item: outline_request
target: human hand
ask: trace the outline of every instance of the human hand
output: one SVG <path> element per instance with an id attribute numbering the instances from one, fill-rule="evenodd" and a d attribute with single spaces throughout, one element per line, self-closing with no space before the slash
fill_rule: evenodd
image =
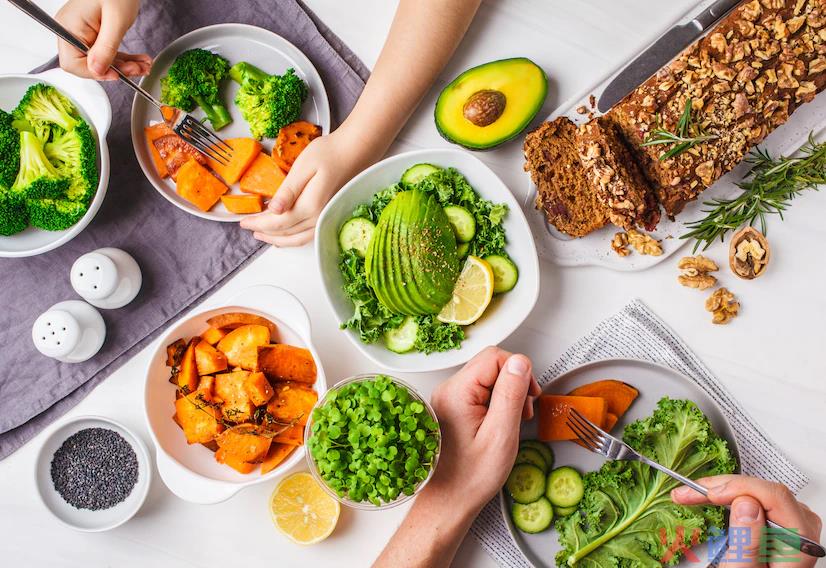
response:
<path id="1" fill-rule="evenodd" d="M 315 139 L 300 154 L 264 212 L 246 217 L 239 223 L 242 228 L 252 231 L 254 238 L 279 247 L 301 246 L 312 240 L 319 214 L 333 194 L 361 170 L 372 162 L 372 157 L 365 154 L 360 143 L 351 139 L 341 128 L 329 134 Z"/>
<path id="2" fill-rule="evenodd" d="M 799 502 L 785 485 L 742 475 L 722 475 L 696 480 L 709 490 L 707 499 L 686 485 L 673 490 L 671 495 L 673 502 L 685 505 L 713 504 L 731 506 L 729 537 L 729 547 L 722 562 L 723 566 L 738 568 L 786 567 L 790 561 L 798 568 L 810 568 L 814 566 L 816 559 L 801 553 L 785 554 L 790 547 L 784 544 L 782 557 L 775 557 L 774 563 L 767 555 L 765 534 L 767 518 L 785 527 L 798 531 L 800 535 L 818 541 L 821 533 L 822 523 L 821 518 L 804 504 Z M 737 542 L 732 537 L 736 532 Z M 761 544 L 765 547 L 761 553 Z"/>
<path id="3" fill-rule="evenodd" d="M 142 76 L 148 74 L 153 60 L 146 54 L 131 54 L 118 51 L 121 41 L 138 14 L 140 0 L 68 0 L 56 15 L 56 20 L 91 47 L 87 56 L 62 40 L 58 41 L 58 54 L 61 68 L 77 76 L 102 80 L 115 80 L 119 76 L 109 67 L 112 63 L 127 76 Z"/>
<path id="4" fill-rule="evenodd" d="M 442 447 L 438 465 L 432 479 L 422 492 L 432 492 L 455 507 L 467 506 L 476 512 L 501 489 L 512 467 L 518 450 L 520 426 L 520 419 L 530 419 L 533 415 L 533 399 L 540 394 L 540 387 L 532 375 L 531 362 L 525 355 L 514 355 L 497 347 L 489 347 L 476 356 L 451 378 L 437 387 L 433 393 L 432 404 L 442 428 Z"/>

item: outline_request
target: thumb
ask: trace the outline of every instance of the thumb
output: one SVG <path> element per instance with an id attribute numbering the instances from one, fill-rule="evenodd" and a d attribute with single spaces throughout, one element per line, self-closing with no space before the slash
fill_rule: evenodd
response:
<path id="1" fill-rule="evenodd" d="M 123 37 L 131 24 L 131 20 L 124 15 L 119 9 L 113 7 L 112 3 L 105 3 L 102 10 L 100 28 L 97 36 L 89 51 L 87 58 L 87 65 L 91 73 L 98 78 L 106 75 L 109 67 L 114 61 Z"/>
<path id="2" fill-rule="evenodd" d="M 487 414 L 480 429 L 491 429 L 518 434 L 523 409 L 532 380 L 530 360 L 523 355 L 516 354 L 509 357 L 503 366 L 494 385 Z"/>
<path id="3" fill-rule="evenodd" d="M 766 566 L 765 561 L 766 551 L 761 551 L 766 523 L 765 513 L 760 503 L 751 496 L 739 496 L 732 501 L 728 537 L 728 548 L 721 562 L 728 568 L 758 568 Z"/>

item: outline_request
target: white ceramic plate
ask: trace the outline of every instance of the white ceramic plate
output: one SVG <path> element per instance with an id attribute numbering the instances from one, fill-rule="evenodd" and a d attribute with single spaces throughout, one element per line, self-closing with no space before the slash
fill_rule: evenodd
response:
<path id="1" fill-rule="evenodd" d="M 690 379 L 667 367 L 644 361 L 620 359 L 615 359 L 590 363 L 574 369 L 554 380 L 542 390 L 546 393 L 564 394 L 579 386 L 603 379 L 616 379 L 624 381 L 638 389 L 639 395 L 626 414 L 613 429 L 612 434 L 620 436 L 625 426 L 634 421 L 651 415 L 658 401 L 665 396 L 675 399 L 686 399 L 695 402 L 710 421 L 715 432 L 728 441 L 729 447 L 739 464 L 739 454 L 734 433 L 718 405 Z M 510 517 L 511 500 L 503 490 L 500 494 L 500 503 L 505 522 L 514 540 L 530 563 L 537 568 L 551 568 L 555 566 L 554 557 L 560 549 L 557 534 L 553 527 L 539 534 L 526 534 L 515 528 Z M 599 469 L 604 462 L 603 458 L 571 442 L 551 443 L 555 458 L 554 467 L 572 466 L 583 473 Z M 537 424 L 535 419 L 523 425 L 520 434 L 520 439 L 536 439 Z M 704 566 L 708 564 L 709 552 L 707 543 L 693 549 Z M 685 568 L 698 565 L 684 560 L 677 565 Z"/>
<path id="2" fill-rule="evenodd" d="M 535 208 L 537 189 L 528 176 L 527 190 L 523 194 L 523 205 L 536 240 L 540 256 L 562 266 L 596 265 L 619 271 L 637 271 L 646 269 L 662 262 L 689 243 L 693 248 L 694 241 L 679 238 L 688 232 L 686 224 L 705 217 L 703 202 L 717 198 L 730 199 L 742 193 L 737 186 L 749 169 L 747 164 L 742 163 L 722 177 L 695 200 L 687 204 L 676 220 L 669 220 L 664 213 L 655 231 L 649 233 L 661 242 L 663 254 L 657 257 L 637 254 L 634 250 L 628 257 L 620 257 L 611 249 L 610 242 L 619 228 L 609 225 L 582 238 L 573 238 L 560 232 L 548 223 L 544 215 Z M 801 106 L 786 123 L 771 133 L 759 147 L 768 151 L 774 156 L 792 154 L 805 143 L 810 132 L 814 131 L 816 139 L 823 140 L 826 127 L 826 96 L 819 96 L 812 102 Z M 628 63 L 624 63 L 594 85 L 561 104 L 546 120 L 552 120 L 563 115 L 578 124 L 587 121 L 588 117 L 577 113 L 576 109 L 583 105 L 591 111 L 589 99 L 592 93 L 597 99 L 613 77 Z M 687 21 L 712 2 L 709 0 L 698 0 L 694 7 L 674 23 Z M 659 31 L 652 40 L 656 39 L 669 28 Z M 594 109 L 594 116 L 602 114 Z"/>
<path id="3" fill-rule="evenodd" d="M 374 194 L 398 181 L 405 170 L 415 164 L 425 162 L 444 167 L 454 167 L 467 178 L 470 184 L 483 198 L 508 205 L 509 211 L 504 222 L 508 244 L 506 249 L 519 269 L 519 279 L 515 288 L 508 293 L 497 296 L 481 319 L 465 329 L 467 336 L 460 349 L 427 355 L 420 353 L 397 354 L 386 349 L 383 343 L 363 344 L 351 330 L 343 331 L 357 348 L 368 358 L 386 370 L 403 373 L 435 371 L 462 365 L 486 346 L 499 344 L 521 325 L 531 312 L 537 300 L 539 291 L 539 266 L 532 236 L 523 212 L 510 191 L 494 172 L 476 157 L 465 151 L 454 149 L 412 151 L 387 158 L 364 171 L 350 181 L 332 198 L 320 216 L 315 244 L 318 265 L 326 296 L 339 322 L 348 320 L 353 315 L 353 304 L 342 291 L 342 280 L 338 265 L 340 253 L 338 242 L 339 229 L 359 204 L 369 202 Z"/>
<path id="4" fill-rule="evenodd" d="M 40 82 L 51 84 L 74 102 L 83 118 L 91 125 L 97 140 L 97 149 L 99 181 L 96 193 L 85 215 L 73 226 L 63 231 L 45 231 L 31 226 L 19 233 L 11 236 L 0 236 L 0 257 L 24 257 L 38 255 L 59 247 L 71 240 L 89 224 L 99 209 L 105 196 L 109 179 L 109 156 L 106 138 L 111 122 L 111 107 L 106 93 L 97 82 L 76 77 L 56 68 L 39 74 L 29 75 L 0 75 L 0 107 L 9 112 L 13 110 L 31 85 Z"/>
<path id="5" fill-rule="evenodd" d="M 136 514 L 146 498 L 150 485 L 152 472 L 151 461 L 146 446 L 140 438 L 121 424 L 110 419 L 96 416 L 81 416 L 62 423 L 50 432 L 38 452 L 35 464 L 35 477 L 39 496 L 46 507 L 59 521 L 72 528 L 86 532 L 100 532 L 114 528 L 124 523 Z M 66 502 L 55 489 L 51 477 L 51 465 L 54 454 L 69 437 L 86 428 L 103 428 L 112 430 L 119 434 L 130 444 L 136 455 L 139 467 L 138 480 L 127 498 L 119 504 L 111 508 L 97 511 L 76 508 Z"/>
<path id="6" fill-rule="evenodd" d="M 282 37 L 265 29 L 243 24 L 229 23 L 210 26 L 195 30 L 179 38 L 167 46 L 155 59 L 151 73 L 141 81 L 141 86 L 152 94 L 156 99 L 160 99 L 160 79 L 178 55 L 188 49 L 203 48 L 217 53 L 233 64 L 243 61 L 251 63 L 270 74 L 282 74 L 291 66 L 309 87 L 309 94 L 302 111 L 302 119 L 320 125 L 324 134 L 330 133 L 330 113 L 327 95 L 320 76 L 308 58 L 292 44 Z M 137 94 L 132 104 L 131 131 L 134 150 L 139 163 L 146 177 L 165 198 L 178 207 L 196 216 L 216 221 L 238 222 L 244 216 L 228 212 L 220 201 L 208 212 L 204 212 L 179 196 L 171 179 L 161 179 L 154 166 L 144 135 L 144 127 L 161 120 L 160 113 Z M 224 88 L 224 102 L 233 119 L 232 123 L 217 133 L 223 139 L 250 136 L 249 128 L 233 102 L 239 86 L 227 78 Z M 264 150 L 270 153 L 272 141 L 264 140 Z M 199 108 L 191 114 L 199 118 L 204 115 Z M 241 193 L 231 188 L 230 193 Z"/>
<path id="7" fill-rule="evenodd" d="M 318 372 L 314 388 L 321 398 L 327 390 L 326 381 L 320 358 L 311 343 L 311 332 L 309 316 L 300 301 L 286 290 L 272 286 L 262 285 L 248 288 L 229 300 L 227 305 L 219 307 L 211 305 L 201 308 L 170 328 L 158 342 L 156 350 L 148 366 L 145 383 L 144 407 L 148 428 L 157 450 L 157 463 L 160 476 L 170 490 L 184 500 L 202 504 L 211 504 L 226 500 L 245 487 L 264 482 L 279 476 L 303 459 L 305 448 L 301 446 L 271 472 L 261 476 L 259 469 L 245 476 L 228 466 L 217 462 L 212 451 L 200 445 L 188 445 L 182 431 L 172 419 L 174 412 L 175 386 L 169 383 L 170 370 L 166 365 L 166 346 L 180 338 L 197 336 L 208 327 L 207 319 L 218 314 L 241 311 L 262 316 L 274 322 L 279 330 L 278 342 L 306 348 L 312 353 Z"/>

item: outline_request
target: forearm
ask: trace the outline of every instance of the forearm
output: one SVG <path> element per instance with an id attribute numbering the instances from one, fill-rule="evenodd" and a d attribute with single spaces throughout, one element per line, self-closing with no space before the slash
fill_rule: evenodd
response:
<path id="1" fill-rule="evenodd" d="M 413 568 L 448 568 L 457 550 L 478 512 L 478 508 L 469 506 L 459 498 L 455 499 L 449 498 L 444 492 L 428 486 L 420 494 L 399 528 L 374 564 L 374 568 L 391 568 L 402 566 Z"/>
<path id="2" fill-rule="evenodd" d="M 481 0 L 400 0 L 388 37 L 370 78 L 354 109 L 340 129 L 360 145 L 365 156 L 373 160 L 382 156 L 404 125 L 427 90 L 432 84 L 455 50 L 473 18 Z"/>

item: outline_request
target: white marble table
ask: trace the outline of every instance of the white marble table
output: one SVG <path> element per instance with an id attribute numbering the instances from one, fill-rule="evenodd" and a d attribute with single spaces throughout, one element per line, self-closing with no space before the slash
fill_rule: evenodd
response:
<path id="1" fill-rule="evenodd" d="M 743 283 L 726 274 L 726 281 L 743 302 L 742 315 L 727 327 L 712 326 L 702 306 L 703 295 L 677 285 L 674 258 L 642 273 L 618 274 L 595 268 L 562 269 L 543 262 L 541 297 L 531 318 L 504 345 L 532 356 L 538 369 L 545 367 L 573 341 L 632 298 L 639 297 L 670 324 L 704 360 L 760 424 L 814 480 L 801 497 L 826 517 L 826 489 L 821 478 L 826 466 L 826 429 L 823 419 L 826 408 L 826 359 L 824 352 L 826 301 L 822 244 L 826 239 L 826 195 L 811 193 L 795 201 L 784 222 L 772 219 L 769 235 L 774 253 L 771 270 L 757 282 Z M 228 502 L 208 507 L 193 505 L 175 498 L 156 477 L 146 505 L 134 520 L 105 534 L 81 534 L 65 528 L 52 519 L 37 499 L 32 472 L 34 456 L 42 438 L 38 437 L 0 464 L 0 557 L 4 566 L 44 567 L 153 566 L 174 567 L 250 565 L 297 566 L 366 566 L 378 553 L 406 512 L 404 508 L 381 512 L 343 511 L 336 533 L 322 544 L 304 549 L 291 544 L 271 526 L 266 503 L 272 483 L 245 490 Z M 620 2 L 605 0 L 487 0 L 440 83 L 470 65 L 510 56 L 530 56 L 549 72 L 551 84 L 546 110 L 585 88 L 626 59 L 656 31 L 691 6 L 691 0 L 627 0 Z M 218 301 L 251 284 L 268 283 L 284 286 L 300 296 L 311 312 L 316 342 L 330 381 L 375 369 L 349 347 L 324 301 L 310 249 L 268 251 L 214 294 Z M 364 6 L 355 11 L 350 1 L 310 0 L 306 3 L 370 66 L 375 62 L 396 4 L 382 0 L 356 0 Z M 69 414 L 105 414 L 126 423 L 148 439 L 139 402 L 150 346 L 117 371 Z M 6 4 L 0 2 L 0 72 L 24 72 L 53 54 L 53 40 Z M 390 152 L 448 145 L 437 134 L 431 119 L 436 88 L 428 96 Z M 521 191 L 525 183 L 517 142 L 496 151 L 478 154 L 513 188 Z M 465 540 L 455 564 L 461 566 L 494 566 L 472 537 Z M 428 394 L 446 373 L 407 377 Z M 726 261 L 726 249 L 716 244 L 708 254 L 723 265 Z M 60 0 L 39 0 L 52 13 Z"/>

